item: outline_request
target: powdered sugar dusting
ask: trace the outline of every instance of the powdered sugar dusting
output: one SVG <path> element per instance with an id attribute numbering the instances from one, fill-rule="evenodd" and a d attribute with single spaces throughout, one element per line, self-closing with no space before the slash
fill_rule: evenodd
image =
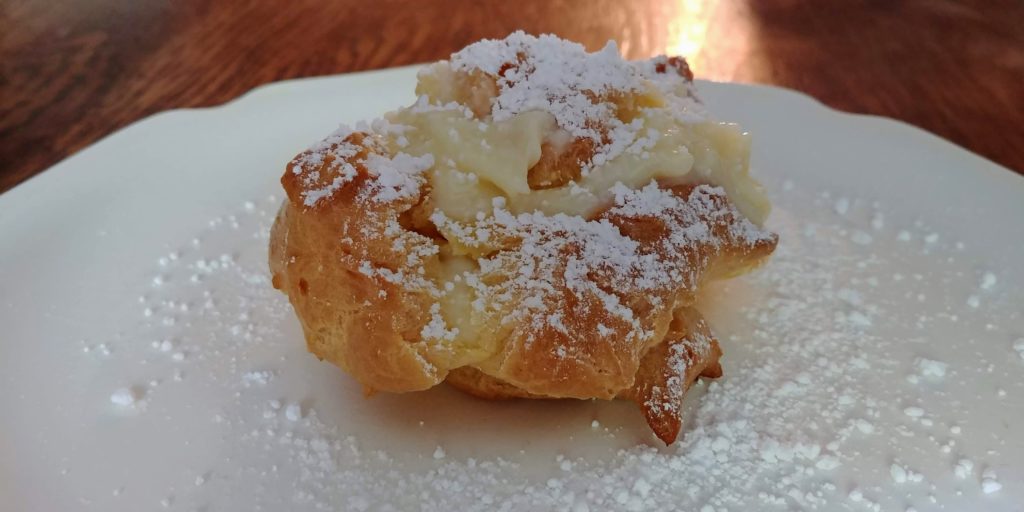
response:
<path id="1" fill-rule="evenodd" d="M 552 35 L 531 36 L 520 31 L 500 40 L 483 40 L 468 46 L 451 56 L 451 65 L 455 70 L 468 73 L 479 71 L 495 77 L 498 93 L 491 103 L 491 117 L 498 122 L 528 111 L 539 110 L 552 114 L 560 127 L 576 137 L 592 141 L 596 148 L 590 164 L 599 165 L 617 156 L 636 142 L 643 122 L 623 122 L 612 99 L 641 91 L 648 87 L 671 89 L 688 88 L 688 81 L 677 73 L 665 73 L 666 58 L 661 57 L 647 61 L 633 62 L 623 59 L 615 42 L 611 41 L 600 51 L 589 53 L 582 45 L 564 40 Z M 696 102 L 683 100 L 693 94 L 686 94 L 671 101 L 679 118 L 685 119 L 689 114 L 701 119 Z"/>
<path id="2" fill-rule="evenodd" d="M 640 76 L 634 67 L 620 56 L 617 46 L 611 41 L 601 52 L 587 53 L 583 46 L 549 35 L 535 37 L 518 31 L 503 40 L 486 40 L 475 43 L 452 55 L 451 60 L 453 68 L 464 71 L 480 70 L 497 77 L 500 92 L 492 103 L 492 114 L 495 120 L 502 120 L 530 110 L 544 110 L 554 115 L 560 126 L 577 136 L 601 143 L 602 135 L 594 126 L 595 121 L 602 124 L 613 120 L 614 112 L 609 104 L 591 99 L 613 92 L 635 92 L 641 88 Z"/>
<path id="3" fill-rule="evenodd" d="M 377 202 L 387 202 L 418 197 L 420 188 L 425 182 L 422 173 L 433 165 L 433 156 L 429 154 L 416 157 L 403 153 L 399 153 L 390 158 L 375 154 L 368 156 L 365 164 L 371 175 L 377 178 L 373 181 L 364 195 Z"/>
<path id="4" fill-rule="evenodd" d="M 390 124 L 381 119 L 370 125 L 359 126 L 363 131 L 356 131 L 344 126 L 296 157 L 289 165 L 290 172 L 299 178 L 304 207 L 313 207 L 323 200 L 332 196 L 348 184 L 353 182 L 363 169 L 372 179 L 366 181 L 360 192 L 361 200 L 382 203 L 417 198 L 426 181 L 422 173 L 434 165 L 433 154 L 415 156 L 399 152 L 389 157 L 384 136 L 402 131 L 400 126 Z"/>
<path id="5" fill-rule="evenodd" d="M 694 291 L 708 263 L 702 253 L 726 245 L 747 251 L 760 242 L 770 242 L 775 236 L 741 217 L 726 200 L 722 189 L 701 185 L 682 197 L 653 183 L 637 192 L 621 186 L 615 189 L 615 204 L 603 217 L 592 220 L 562 214 L 549 216 L 538 213 L 514 215 L 497 206 L 492 215 L 472 224 L 458 223 L 437 212 L 430 218 L 450 240 L 486 253 L 501 249 L 493 255 L 478 260 L 480 271 L 465 277 L 480 298 L 477 308 L 486 313 L 500 315 L 504 322 L 538 332 L 548 326 L 571 337 L 590 334 L 579 327 L 567 330 L 563 317 L 549 315 L 563 299 L 560 290 L 567 289 L 573 293 L 579 308 L 601 307 L 611 317 L 626 325 L 631 340 L 647 340 L 651 334 L 641 318 L 626 304 L 626 297 L 647 296 L 655 307 L 672 307 L 666 301 L 668 294 L 679 290 Z M 616 223 L 653 218 L 665 232 L 657 242 L 642 243 L 625 235 Z M 570 341 L 564 348 L 569 354 L 578 349 Z M 571 311 L 571 317 L 585 317 L 587 311 Z M 603 324 L 596 334 L 609 333 L 609 326 Z"/>
<path id="6" fill-rule="evenodd" d="M 679 443 L 657 449 L 631 405 L 620 418 L 616 404 L 584 402 L 489 404 L 444 390 L 364 400 L 358 387 L 337 370 L 305 354 L 285 298 L 270 288 L 264 264 L 266 235 L 277 201 L 257 201 L 254 208 L 219 218 L 154 264 L 153 273 L 166 276 L 164 286 L 153 290 L 148 278 L 138 281 L 138 343 L 95 340 L 73 345 L 85 364 L 109 367 L 119 377 L 92 400 L 93 406 L 140 436 L 150 428 L 140 418 L 177 425 L 198 421 L 209 430 L 194 439 L 219 440 L 220 452 L 211 460 L 189 452 L 177 477 L 151 490 L 130 479 L 111 483 L 91 498 L 105 509 L 142 492 L 149 507 L 171 497 L 168 508 L 197 509 L 218 507 L 296 511 L 326 509 L 517 510 L 648 510 L 897 509 L 964 508 L 974 502 L 1005 511 L 1021 493 L 1008 447 L 990 435 L 962 401 L 971 394 L 970 378 L 1021 369 L 1014 346 L 1023 326 L 1005 307 L 1010 273 L 1000 272 L 1002 286 L 986 292 L 986 310 L 967 310 L 960 295 L 951 292 L 949 311 L 915 299 L 928 279 L 916 247 L 896 241 L 898 230 L 910 229 L 897 214 L 885 213 L 890 231 L 875 231 L 874 246 L 850 245 L 848 227 L 828 221 L 834 200 L 817 204 L 804 196 L 782 197 L 773 226 L 783 237 L 771 264 L 755 274 L 711 287 L 698 303 L 723 344 L 725 377 L 692 390 Z M 991 361 L 953 355 L 935 341 L 941 333 L 967 323 L 975 314 L 994 327 L 957 334 L 970 355 L 970 337 L 992 336 L 1006 358 Z M 614 206 L 640 214 L 672 209 L 672 202 L 654 189 L 623 193 Z M 137 383 L 148 407 L 131 415 L 109 402 L 110 394 L 125 383 Z M 978 288 L 978 274 L 943 263 L 938 297 L 959 271 L 966 290 Z M 1023 390 L 1010 376 L 1005 378 L 1006 401 Z M 80 350 L 102 342 L 112 349 L 107 357 Z M 841 321 L 854 311 L 874 320 L 869 324 Z M 907 332 L 882 331 L 894 322 L 909 327 Z M 881 244 L 888 241 L 906 250 L 889 254 Z M 908 370 L 921 378 L 915 385 L 905 381 Z M 181 362 L 170 357 L 179 350 L 190 354 Z M 840 223 L 858 218 L 853 206 Z M 869 386 L 882 381 L 885 394 Z M 174 405 L 182 392 L 189 400 Z M 72 476 L 82 467 L 66 466 Z"/>
<path id="7" fill-rule="evenodd" d="M 452 341 L 458 336 L 459 330 L 457 327 L 449 328 L 440 313 L 440 304 L 434 303 L 431 307 L 431 320 L 423 328 L 420 335 L 423 339 L 430 340 L 439 340 Z"/>
<path id="8" fill-rule="evenodd" d="M 317 169 L 307 173 L 303 178 L 305 189 L 303 193 L 303 199 L 305 206 L 314 206 L 321 200 L 331 196 L 343 186 L 353 180 L 358 173 L 354 165 L 349 160 L 357 155 L 361 149 L 347 140 L 353 131 L 348 127 L 344 125 L 323 140 L 318 142 L 308 150 L 300 155 L 293 161 L 292 172 L 298 175 L 306 168 Z M 330 173 L 329 180 L 326 185 L 318 186 L 322 178 L 321 173 Z"/>
<path id="9" fill-rule="evenodd" d="M 144 404 L 142 392 L 135 386 L 130 387 L 119 388 L 110 395 L 110 402 L 116 406 L 123 408 L 132 409 L 140 407 Z"/>

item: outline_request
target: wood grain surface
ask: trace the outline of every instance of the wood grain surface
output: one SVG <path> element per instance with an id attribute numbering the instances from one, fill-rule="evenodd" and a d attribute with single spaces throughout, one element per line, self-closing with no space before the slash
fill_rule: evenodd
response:
<path id="1" fill-rule="evenodd" d="M 639 58 L 664 53 L 687 55 L 698 77 L 717 80 L 775 84 L 803 91 L 838 109 L 893 117 L 920 126 L 1016 171 L 1024 171 L 1024 2 L 1017 0 L 962 1 L 934 0 L 902 1 L 723 0 L 697 1 L 613 0 L 570 1 L 342 0 L 236 1 L 165 0 L 0 0 L 0 191 L 4 191 L 119 128 L 154 113 L 172 108 L 217 105 L 258 85 L 284 79 L 389 67 L 439 59 L 482 37 L 502 37 L 514 29 L 554 33 L 596 49 L 615 38 L 628 58 Z"/>

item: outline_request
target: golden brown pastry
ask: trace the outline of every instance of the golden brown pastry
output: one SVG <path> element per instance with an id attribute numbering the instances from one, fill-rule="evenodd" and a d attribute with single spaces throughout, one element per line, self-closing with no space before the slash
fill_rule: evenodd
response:
<path id="1" fill-rule="evenodd" d="M 722 352 L 706 323 L 694 308 L 681 308 L 675 311 L 670 328 L 662 342 L 648 349 L 642 358 L 632 386 L 619 392 L 617 397 L 633 401 L 640 406 L 649 425 L 658 437 L 668 444 L 675 440 L 681 427 L 681 408 L 683 396 L 698 377 L 717 378 L 723 374 L 719 362 Z M 465 366 L 451 370 L 445 381 L 460 390 L 478 397 L 493 400 L 516 398 L 552 398 L 547 396 L 532 394 L 482 372 L 471 366 Z"/>
<path id="2" fill-rule="evenodd" d="M 422 391 L 447 379 L 454 387 L 485 398 L 624 398 L 638 402 L 656 435 L 669 444 L 679 433 L 682 395 L 698 376 L 719 377 L 721 350 L 694 306 L 697 289 L 706 280 L 737 275 L 761 264 L 774 249 L 777 237 L 761 228 L 769 203 L 748 173 L 749 139 L 737 126 L 709 120 L 695 97 L 690 72 L 683 59 L 662 57 L 640 62 L 623 61 L 612 44 L 596 54 L 555 37 L 514 34 L 503 40 L 479 42 L 420 72 L 417 103 L 354 129 L 344 128 L 293 159 L 281 180 L 288 195 L 271 232 L 270 262 L 274 286 L 287 293 L 301 322 L 310 351 L 348 371 L 369 391 Z"/>

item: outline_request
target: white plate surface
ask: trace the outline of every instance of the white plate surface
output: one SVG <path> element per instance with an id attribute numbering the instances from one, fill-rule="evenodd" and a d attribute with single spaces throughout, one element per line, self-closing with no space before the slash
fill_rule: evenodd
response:
<path id="1" fill-rule="evenodd" d="M 442 387 L 424 393 L 363 399 L 357 385 L 339 370 L 307 354 L 288 302 L 269 287 L 265 263 L 267 232 L 282 195 L 277 180 L 289 158 L 342 123 L 367 119 L 411 101 L 415 68 L 270 84 L 222 107 L 161 113 L 118 132 L 0 197 L 0 492 L 4 510 L 387 510 L 391 509 L 752 510 L 1024 510 L 1024 178 L 915 128 L 888 120 L 837 113 L 800 94 L 769 87 L 700 83 L 703 96 L 718 118 L 740 122 L 755 135 L 754 169 L 776 204 L 769 225 L 783 237 L 772 263 L 754 275 L 710 287 L 700 303 L 724 345 L 726 376 L 714 385 L 693 388 L 682 442 L 660 448 L 631 404 L 600 402 L 480 402 Z"/>

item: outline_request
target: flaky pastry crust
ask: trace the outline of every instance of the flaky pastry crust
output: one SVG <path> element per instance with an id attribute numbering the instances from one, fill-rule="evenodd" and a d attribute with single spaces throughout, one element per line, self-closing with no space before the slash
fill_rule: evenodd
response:
<path id="1" fill-rule="evenodd" d="M 390 122 L 337 133 L 293 159 L 281 180 L 287 196 L 271 231 L 270 264 L 274 286 L 287 294 L 302 325 L 309 351 L 351 373 L 369 393 L 422 391 L 446 380 L 454 387 L 483 398 L 624 398 L 638 403 L 654 432 L 669 444 L 680 430 L 682 395 L 699 376 L 719 377 L 721 348 L 694 306 L 697 291 L 706 280 L 740 274 L 762 264 L 775 248 L 777 237 L 754 224 L 737 209 L 724 190 L 701 178 L 656 179 L 637 189 L 615 184 L 584 216 L 516 210 L 516 198 L 541 190 L 570 187 L 600 170 L 600 160 L 614 153 L 601 129 L 645 109 L 651 94 L 626 89 L 581 92 L 590 102 L 610 104 L 614 122 L 580 124 L 597 131 L 566 132 L 562 118 L 535 123 L 548 133 L 523 177 L 530 190 L 515 193 L 491 183 L 479 188 L 493 195 L 490 208 L 474 217 L 448 215 L 436 200 L 444 165 L 461 165 L 402 141 L 415 134 Z M 420 79 L 429 90 L 431 80 L 443 82 L 444 101 L 455 101 L 470 119 L 497 124 L 502 91 L 515 86 L 502 81 L 512 67 L 528 68 L 530 58 L 521 56 L 508 67 L 462 69 L 455 64 Z M 655 78 L 625 69 L 649 83 L 660 74 L 672 75 L 671 87 L 681 88 L 692 78 L 682 58 L 655 60 L 646 68 Z"/>

